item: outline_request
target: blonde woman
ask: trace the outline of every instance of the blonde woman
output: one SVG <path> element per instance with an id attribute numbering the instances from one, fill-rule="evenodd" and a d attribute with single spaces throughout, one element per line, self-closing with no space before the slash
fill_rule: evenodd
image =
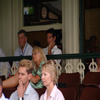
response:
<path id="1" fill-rule="evenodd" d="M 43 64 L 42 69 L 42 77 L 41 78 L 44 86 L 47 88 L 45 92 L 40 98 L 40 100 L 65 100 L 63 95 L 59 89 L 58 89 L 56 85 L 57 81 L 57 72 L 56 67 L 54 63 L 55 62 L 51 60 L 50 59 L 47 63 Z"/>
<path id="2" fill-rule="evenodd" d="M 41 79 L 41 71 L 42 63 L 43 65 L 46 61 L 47 63 L 47 60 L 43 50 L 41 49 L 43 48 L 38 47 L 34 47 L 32 53 L 32 61 L 33 65 L 32 78 L 31 77 L 30 82 L 33 88 L 42 88 L 43 86 Z M 15 75 L 11 77 L 4 81 L 3 82 L 3 88 L 9 88 L 16 87 L 18 84 L 18 73 L 15 74 Z"/>

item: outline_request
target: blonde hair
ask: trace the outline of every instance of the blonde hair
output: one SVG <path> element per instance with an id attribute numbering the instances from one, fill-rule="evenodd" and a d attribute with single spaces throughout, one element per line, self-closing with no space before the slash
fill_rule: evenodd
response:
<path id="1" fill-rule="evenodd" d="M 57 72 L 56 65 L 55 65 L 53 60 L 50 60 L 48 61 L 42 65 L 42 70 L 45 68 L 50 74 L 52 78 L 54 85 L 57 83 Z"/>
<path id="2" fill-rule="evenodd" d="M 22 67 L 26 68 L 26 70 L 28 74 L 31 73 L 32 73 L 33 67 L 32 62 L 30 60 L 24 59 L 20 61 L 19 64 L 19 68 Z"/>
<path id="3" fill-rule="evenodd" d="M 41 47 L 35 46 L 32 51 L 32 55 L 35 51 L 38 51 L 40 54 L 40 62 L 44 61 L 47 62 L 47 59 L 43 50 Z M 32 57 L 32 61 L 34 68 L 35 71 L 37 69 L 36 64 L 33 59 Z"/>

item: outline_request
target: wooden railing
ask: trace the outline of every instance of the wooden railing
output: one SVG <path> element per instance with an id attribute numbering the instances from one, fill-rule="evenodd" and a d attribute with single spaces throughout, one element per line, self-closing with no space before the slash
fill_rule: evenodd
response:
<path id="1" fill-rule="evenodd" d="M 90 71 L 96 71 L 97 67 L 98 67 L 94 59 L 99 58 L 100 57 L 100 53 L 84 53 L 78 54 L 79 53 L 75 54 L 67 54 L 53 55 L 47 55 L 47 59 L 61 59 L 63 62 L 63 60 L 67 60 L 67 64 L 66 62 L 65 66 L 62 66 L 62 65 L 57 63 L 57 67 L 58 75 L 60 75 L 62 70 L 62 67 L 66 68 L 65 69 L 65 72 L 68 73 L 73 73 L 73 66 L 71 62 L 70 63 L 70 59 L 79 59 L 79 61 L 77 65 L 77 72 L 79 72 L 81 77 L 81 82 L 83 80 L 85 73 L 84 73 L 86 66 L 85 68 L 85 63 L 83 63 L 83 60 L 86 59 L 91 59 L 91 61 L 89 65 L 90 66 L 88 66 Z M 31 61 L 32 57 L 33 56 L 15 56 L 17 57 L 13 56 L 9 56 L 11 57 L 0 57 L 0 62 L 6 62 L 7 61 L 11 62 L 16 61 L 20 61 L 22 59 L 30 59 Z"/>

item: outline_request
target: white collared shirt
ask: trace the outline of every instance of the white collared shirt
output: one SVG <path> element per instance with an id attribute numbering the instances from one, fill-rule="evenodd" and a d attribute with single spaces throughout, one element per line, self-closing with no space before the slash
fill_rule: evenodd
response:
<path id="1" fill-rule="evenodd" d="M 38 94 L 34 88 L 31 88 L 33 87 L 29 84 L 24 94 L 24 100 L 39 100 L 39 95 Z M 12 93 L 9 100 L 18 100 L 18 98 L 17 89 L 16 91 Z"/>
<path id="2" fill-rule="evenodd" d="M 65 100 L 63 95 L 61 91 L 58 89 L 56 85 L 55 85 L 50 95 L 47 100 Z M 40 97 L 40 100 L 46 100 L 47 96 L 47 89 L 44 94 Z"/>
<path id="3" fill-rule="evenodd" d="M 8 98 L 5 98 L 4 94 L 2 92 L 2 98 L 1 96 L 0 100 L 8 100 Z"/>
<path id="4" fill-rule="evenodd" d="M 62 54 L 62 52 L 57 46 L 56 44 L 52 49 L 51 51 L 51 55 Z M 46 56 L 47 54 L 48 56 L 48 47 L 44 48 L 43 49 L 43 50 Z M 58 63 L 62 62 L 60 61 L 62 60 L 58 60 Z M 54 61 L 57 62 L 57 60 Z"/>
<path id="5" fill-rule="evenodd" d="M 20 55 L 25 56 L 32 56 L 32 52 L 33 48 L 30 44 L 26 42 L 25 46 L 23 50 L 23 53 L 20 47 L 17 48 L 15 52 L 14 56 L 22 56 Z M 15 62 L 18 67 L 19 65 L 19 61 L 17 61 Z"/>
<path id="6" fill-rule="evenodd" d="M 20 47 L 17 48 L 15 52 L 14 56 L 22 56 L 20 55 L 24 56 L 28 56 L 31 55 L 32 57 L 32 52 L 33 48 L 30 44 L 26 42 L 25 47 L 24 46 L 23 53 Z"/>

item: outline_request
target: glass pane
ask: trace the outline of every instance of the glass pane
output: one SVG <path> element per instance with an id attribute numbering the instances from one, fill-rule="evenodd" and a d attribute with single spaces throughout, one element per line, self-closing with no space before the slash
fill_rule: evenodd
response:
<path id="1" fill-rule="evenodd" d="M 23 5 L 24 5 L 23 7 L 24 23 L 23 22 L 24 26 L 40 25 L 48 24 L 57 23 L 62 23 L 62 0 L 23 0 Z"/>

